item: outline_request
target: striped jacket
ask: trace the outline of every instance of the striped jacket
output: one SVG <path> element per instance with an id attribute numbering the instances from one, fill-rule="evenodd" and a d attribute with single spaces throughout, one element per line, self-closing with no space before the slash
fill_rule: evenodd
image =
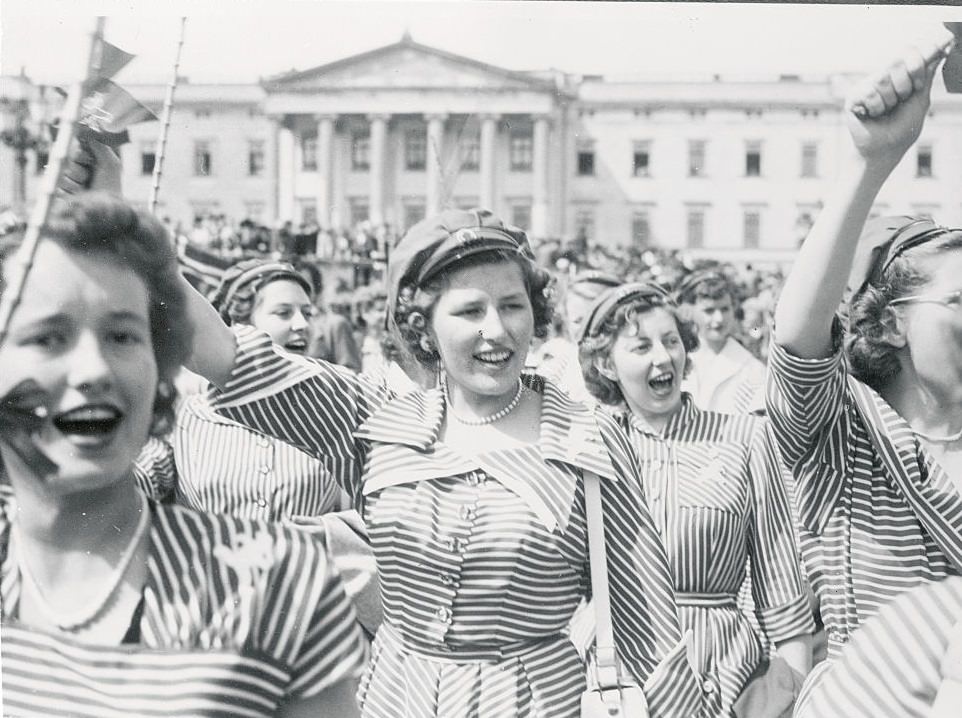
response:
<path id="1" fill-rule="evenodd" d="M 7 549 L 10 535 L 9 499 L 0 497 L 0 547 L 3 714 L 102 718 L 109 717 L 190 715 L 264 717 L 275 715 L 281 702 L 314 696 L 341 680 L 359 676 L 365 655 L 360 629 L 337 576 L 330 569 L 319 543 L 302 533 L 259 522 L 213 516 L 151 502 L 150 548 L 136 644 L 90 645 L 63 635 L 33 630 L 17 622 L 21 575 Z"/>
<path id="2" fill-rule="evenodd" d="M 212 392 L 214 408 L 233 419 L 298 446 L 323 459 L 365 519 L 378 561 L 385 616 L 359 696 L 365 716 L 522 716 L 560 718 L 577 716 L 585 678 L 582 661 L 563 631 L 589 585 L 582 471 L 593 471 L 601 477 L 614 625 L 620 654 L 632 676 L 645 686 L 652 717 L 691 715 L 702 701 L 682 640 L 666 558 L 638 485 L 638 459 L 615 422 L 571 401 L 539 377 L 525 377 L 529 387 L 543 395 L 540 443 L 518 449 L 463 455 L 438 441 L 446 407 L 438 389 L 396 396 L 364 377 L 334 366 L 285 353 L 255 329 L 237 327 L 238 354 L 224 393 Z"/>
<path id="3" fill-rule="evenodd" d="M 873 390 L 848 375 L 840 349 L 825 359 L 804 360 L 793 356 L 775 342 L 771 347 L 767 407 L 783 458 L 794 475 L 802 556 L 809 580 L 819 600 L 822 618 L 826 629 L 829 659 L 835 658 L 859 626 L 897 596 L 919 585 L 961 573 L 962 565 L 962 498 L 950 478 L 920 443 L 906 422 Z"/>

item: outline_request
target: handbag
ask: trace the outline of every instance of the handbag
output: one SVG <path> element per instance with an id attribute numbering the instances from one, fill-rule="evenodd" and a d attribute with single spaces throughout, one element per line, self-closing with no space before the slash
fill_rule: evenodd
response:
<path id="1" fill-rule="evenodd" d="M 735 701 L 732 705 L 732 714 L 738 718 L 791 718 L 796 700 L 803 684 L 803 677 L 799 674 L 783 659 L 777 656 L 772 656 L 760 664 L 756 669 Z"/>
<path id="2" fill-rule="evenodd" d="M 625 675 L 616 652 L 611 618 L 607 563 L 599 477 L 595 473 L 585 470 L 584 477 L 589 558 L 593 601 L 596 621 L 596 648 L 594 664 L 589 666 L 589 686 L 581 696 L 581 718 L 649 718 L 649 713 L 647 701 L 641 689 L 630 676 Z"/>

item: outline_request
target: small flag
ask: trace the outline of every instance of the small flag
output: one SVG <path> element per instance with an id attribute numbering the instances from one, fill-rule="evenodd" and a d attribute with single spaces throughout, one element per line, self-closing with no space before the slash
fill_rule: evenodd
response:
<path id="1" fill-rule="evenodd" d="M 205 296 L 209 296 L 219 285 L 226 269 L 233 265 L 235 260 L 223 257 L 207 250 L 190 241 L 185 235 L 179 235 L 176 240 L 176 251 L 182 273 L 191 285 Z"/>

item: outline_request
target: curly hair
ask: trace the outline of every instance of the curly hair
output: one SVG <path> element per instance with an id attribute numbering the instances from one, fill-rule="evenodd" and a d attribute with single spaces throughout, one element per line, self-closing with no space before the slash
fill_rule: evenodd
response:
<path id="1" fill-rule="evenodd" d="M 548 272 L 534 263 L 521 258 L 515 253 L 502 250 L 492 250 L 463 258 L 456 264 L 420 286 L 409 284 L 401 287 L 394 316 L 398 343 L 403 350 L 428 369 L 436 370 L 439 359 L 438 352 L 430 341 L 430 326 L 436 304 L 448 283 L 450 275 L 454 272 L 481 265 L 514 262 L 521 268 L 534 319 L 534 335 L 541 339 L 547 336 L 554 312 L 553 279 Z"/>
<path id="2" fill-rule="evenodd" d="M 699 344 L 697 329 L 694 323 L 685 317 L 673 304 L 652 302 L 649 297 L 639 297 L 637 300 L 620 306 L 604 323 L 600 332 L 584 337 L 579 344 L 579 358 L 586 387 L 590 394 L 603 404 L 617 406 L 623 404 L 625 399 L 620 384 L 604 376 L 598 368 L 599 360 L 609 357 L 614 344 L 623 328 L 637 317 L 658 308 L 666 309 L 675 320 L 686 353 L 685 376 L 689 372 L 691 363 L 690 354 L 698 348 Z"/>
<path id="3" fill-rule="evenodd" d="M 845 349 L 853 376 L 879 392 L 896 378 L 900 370 L 898 355 L 900 349 L 887 341 L 890 318 L 888 307 L 893 300 L 912 294 L 926 285 L 932 279 L 919 265 L 918 260 L 935 256 L 947 250 L 962 249 L 962 239 L 956 232 L 941 241 L 937 239 L 910 249 L 894 259 L 878 280 L 868 285 L 854 300 L 848 308 L 848 325 L 845 340 Z"/>
<path id="4" fill-rule="evenodd" d="M 176 394 L 173 379 L 190 354 L 193 331 L 187 312 L 187 300 L 181 288 L 179 267 L 173 245 L 163 225 L 152 216 L 134 209 L 120 199 L 104 193 L 81 193 L 55 203 L 42 236 L 42 241 L 52 240 L 71 252 L 88 255 L 101 255 L 134 272 L 147 285 L 151 339 L 158 372 L 158 385 L 153 409 L 152 436 L 162 436 L 168 432 L 173 422 Z M 22 244 L 23 232 L 4 236 L 0 256 L 0 264 Z"/>

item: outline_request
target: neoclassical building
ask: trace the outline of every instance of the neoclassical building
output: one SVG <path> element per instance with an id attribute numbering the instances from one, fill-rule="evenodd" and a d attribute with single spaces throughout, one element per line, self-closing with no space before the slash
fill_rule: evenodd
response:
<path id="1" fill-rule="evenodd" d="M 364 220 L 402 230 L 439 208 L 485 206 L 538 237 L 569 237 L 583 231 L 591 241 L 610 245 L 655 244 L 729 256 L 790 255 L 830 189 L 845 128 L 842 104 L 847 77 L 680 78 L 664 81 L 508 70 L 417 43 L 407 34 L 399 42 L 304 71 L 292 71 L 251 84 L 215 85 L 180 82 L 164 164 L 160 213 L 184 224 L 207 212 L 271 223 L 314 221 L 329 228 L 349 228 Z M 947 95 L 938 82 L 924 135 L 882 192 L 876 211 L 931 214 L 944 223 L 962 225 L 962 96 Z M 147 202 L 160 124 L 135 125 L 123 153 L 125 191 L 130 200 Z M 140 100 L 159 110 L 166 89 L 160 85 L 127 87 Z M 0 204 L 9 203 L 10 149 L 0 147 Z M 28 167 L 28 195 L 36 180 Z"/>

